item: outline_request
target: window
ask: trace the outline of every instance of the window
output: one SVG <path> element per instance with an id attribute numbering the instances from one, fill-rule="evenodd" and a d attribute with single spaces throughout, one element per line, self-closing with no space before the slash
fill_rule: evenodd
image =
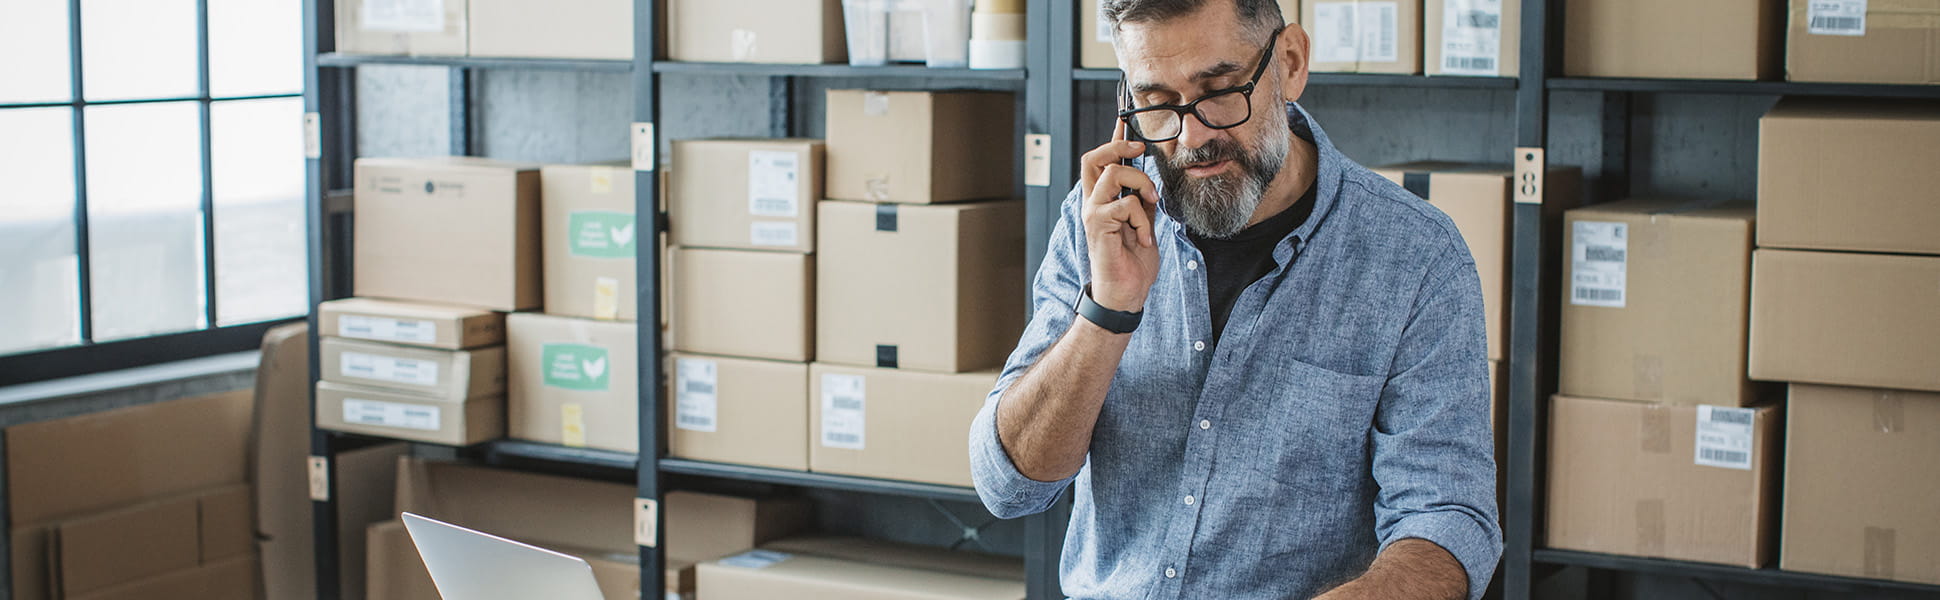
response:
<path id="1" fill-rule="evenodd" d="M 117 361 L 67 353 L 59 362 L 99 370 L 248 348 L 265 324 L 307 313 L 304 161 L 302 143 L 302 2 L 295 0 L 9 0 L 0 3 L 0 140 L 0 384 L 50 377 L 45 371 L 23 372 L 59 353 L 114 350 Z"/>

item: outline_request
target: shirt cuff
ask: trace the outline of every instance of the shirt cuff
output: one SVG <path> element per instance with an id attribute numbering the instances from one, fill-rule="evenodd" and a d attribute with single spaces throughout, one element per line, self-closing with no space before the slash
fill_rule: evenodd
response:
<path id="1" fill-rule="evenodd" d="M 1038 481 L 1021 474 L 999 440 L 995 417 L 997 404 L 994 400 L 985 404 L 973 421 L 970 431 L 970 455 L 973 479 L 979 496 L 988 510 L 996 517 L 1008 519 L 1034 514 L 1047 509 L 1073 478 L 1068 477 L 1057 481 Z"/>
<path id="2" fill-rule="evenodd" d="M 1494 573 L 1502 551 L 1502 542 L 1493 529 L 1485 527 L 1470 516 L 1457 511 L 1434 511 L 1414 514 L 1399 521 L 1382 544 L 1381 551 L 1385 552 L 1387 547 L 1400 540 L 1411 538 L 1422 539 L 1436 544 L 1448 552 L 1462 564 L 1468 578 L 1468 599 L 1476 600 L 1482 597 Z"/>

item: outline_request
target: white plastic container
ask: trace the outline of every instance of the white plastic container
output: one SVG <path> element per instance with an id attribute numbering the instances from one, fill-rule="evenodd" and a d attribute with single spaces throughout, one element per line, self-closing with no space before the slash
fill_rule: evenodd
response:
<path id="1" fill-rule="evenodd" d="M 852 66 L 882 66 L 886 64 L 888 56 L 890 12 L 893 4 L 892 0 L 843 0 L 843 6 L 849 61 Z"/>
<path id="2" fill-rule="evenodd" d="M 933 68 L 963 68 L 969 64 L 969 51 L 971 7 L 968 0 L 922 0 L 927 53 L 927 66 Z"/>

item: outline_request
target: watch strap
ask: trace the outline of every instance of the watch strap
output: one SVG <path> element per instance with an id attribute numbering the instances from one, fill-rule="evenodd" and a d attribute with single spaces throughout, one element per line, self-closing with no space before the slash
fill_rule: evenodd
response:
<path id="1" fill-rule="evenodd" d="M 1125 334 L 1134 332 L 1142 321 L 1142 312 L 1130 312 L 1114 310 L 1102 306 L 1093 301 L 1090 284 L 1085 284 L 1076 307 L 1076 313 L 1107 331 L 1117 334 Z"/>

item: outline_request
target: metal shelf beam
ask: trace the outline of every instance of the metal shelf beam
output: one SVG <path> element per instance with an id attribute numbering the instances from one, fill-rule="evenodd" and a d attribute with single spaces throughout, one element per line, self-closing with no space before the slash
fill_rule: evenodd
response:
<path id="1" fill-rule="evenodd" d="M 1549 90 L 1697 94 L 1753 95 L 1940 99 L 1940 85 L 1895 85 L 1759 81 L 1650 79 L 1585 78 L 1551 78 L 1545 84 Z"/>
<path id="2" fill-rule="evenodd" d="M 906 497 L 945 500 L 981 504 L 977 494 L 973 488 L 800 471 L 672 458 L 665 458 L 658 461 L 661 472 L 755 482 Z"/>
<path id="3" fill-rule="evenodd" d="M 555 70 L 606 72 L 630 72 L 634 67 L 633 61 L 619 60 L 513 58 L 470 57 L 466 56 L 409 56 L 326 53 L 317 57 L 316 64 L 320 67 L 351 68 L 367 65 L 435 66 L 456 68 Z"/>
<path id="4" fill-rule="evenodd" d="M 1027 78 L 1025 69 L 995 69 L 931 68 L 921 65 L 892 65 L 865 67 L 842 64 L 771 64 L 749 63 L 704 63 L 657 61 L 652 64 L 652 70 L 657 73 L 699 74 L 729 76 L 741 75 L 770 76 L 890 78 L 1023 81 Z"/>
<path id="5" fill-rule="evenodd" d="M 1940 586 L 1923 584 L 1807 573 L 1768 568 L 1754 569 L 1725 565 L 1540 548 L 1534 552 L 1535 560 L 1543 563 L 1669 576 L 1825 591 L 1854 593 L 1905 592 L 1940 594 Z"/>

